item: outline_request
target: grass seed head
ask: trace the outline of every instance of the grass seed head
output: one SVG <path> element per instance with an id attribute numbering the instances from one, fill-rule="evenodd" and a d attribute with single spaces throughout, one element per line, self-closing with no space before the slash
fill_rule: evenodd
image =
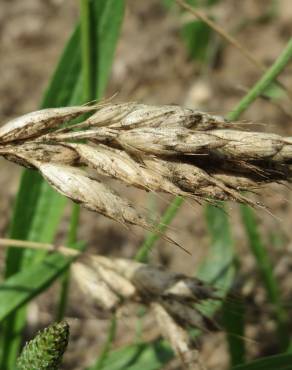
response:
<path id="1" fill-rule="evenodd" d="M 59 323 L 55 323 L 39 332 L 36 337 L 26 344 L 17 362 L 17 370 L 58 370 L 60 367 L 63 355 L 67 347 L 69 338 L 69 325 L 64 321 Z"/>
<path id="2" fill-rule="evenodd" d="M 138 225 L 148 230 L 154 229 L 146 220 L 145 216 L 127 201 L 93 177 L 88 175 L 87 170 L 92 167 L 97 174 L 114 178 L 128 185 L 154 192 L 162 192 L 189 197 L 196 200 L 229 200 L 256 205 L 240 192 L 240 190 L 252 190 L 265 183 L 291 180 L 292 139 L 273 134 L 244 131 L 232 128 L 232 123 L 227 122 L 224 118 L 195 110 L 176 106 L 151 106 L 134 103 L 114 104 L 109 103 L 101 105 L 47 109 L 27 114 L 12 121 L 0 128 L 0 155 L 21 165 L 38 169 L 48 182 L 58 191 L 89 209 L 98 212 L 123 224 Z M 95 113 L 83 122 L 64 128 L 59 128 L 62 124 L 87 112 Z M 84 139 L 88 140 L 88 144 L 80 143 Z M 76 168 L 82 165 L 82 169 Z"/>
<path id="3" fill-rule="evenodd" d="M 62 124 L 87 112 L 90 112 L 97 109 L 95 106 L 78 106 L 74 107 L 52 108 L 44 109 L 32 112 L 19 117 L 7 123 L 0 128 L 0 143 L 7 143 L 9 142 L 27 139 L 32 137 L 36 137 Z"/>
<path id="4" fill-rule="evenodd" d="M 198 279 L 189 277 L 185 275 L 173 273 L 161 268 L 127 259 L 115 259 L 102 256 L 93 256 L 85 263 L 100 276 L 104 276 L 104 280 L 107 280 L 111 290 L 118 292 L 125 298 L 134 296 L 134 291 L 131 287 L 135 287 L 135 292 L 148 301 L 160 299 L 171 299 L 183 302 L 187 305 L 191 303 L 197 303 L 206 299 L 218 299 L 218 292 L 212 287 Z M 130 284 L 128 288 L 121 288 L 117 285 L 126 280 Z M 112 273 L 113 279 L 107 277 L 106 272 Z M 103 274 L 100 273 L 102 267 Z M 125 294 L 122 293 L 125 290 Z"/>

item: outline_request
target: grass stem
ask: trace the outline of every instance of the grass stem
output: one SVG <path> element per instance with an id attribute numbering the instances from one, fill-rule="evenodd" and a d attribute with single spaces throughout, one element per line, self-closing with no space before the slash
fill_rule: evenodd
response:
<path id="1" fill-rule="evenodd" d="M 62 282 L 61 289 L 56 317 L 56 321 L 62 321 L 65 315 L 66 311 L 69 290 L 70 284 L 70 272 L 69 270 L 62 276 Z M 79 224 L 80 209 L 79 205 L 73 204 L 68 235 L 67 238 L 67 244 L 70 248 L 74 248 L 78 247 L 77 240 L 78 222 Z"/>
<path id="2" fill-rule="evenodd" d="M 165 232 L 168 226 L 171 222 L 175 216 L 178 210 L 184 201 L 182 197 L 176 197 L 170 204 L 163 215 L 160 222 L 157 226 L 157 232 L 151 232 L 142 245 L 135 256 L 135 260 L 142 262 L 147 262 L 149 253 L 158 239 L 160 238 L 161 234 Z"/>
<path id="3" fill-rule="evenodd" d="M 114 315 L 111 320 L 109 329 L 108 330 L 107 337 L 101 353 L 96 363 L 91 369 L 92 370 L 102 370 L 104 367 L 104 363 L 107 358 L 112 346 L 112 344 L 115 338 L 117 330 L 117 317 Z"/>
<path id="4" fill-rule="evenodd" d="M 257 226 L 257 221 L 253 211 L 250 207 L 243 205 L 241 207 L 241 215 L 248 239 L 250 249 L 253 254 L 260 272 L 269 302 L 274 306 L 274 309 L 277 325 L 278 340 L 279 348 L 284 351 L 288 348 L 290 340 L 289 339 L 289 335 L 288 318 L 287 313 L 283 306 L 279 287 L 273 271 L 273 266 L 259 232 Z"/>
<path id="5" fill-rule="evenodd" d="M 255 101 L 280 74 L 291 60 L 292 58 L 292 37 L 287 44 L 285 48 L 273 64 L 262 77 L 249 91 L 233 110 L 233 111 L 228 114 L 228 118 L 231 120 L 237 120 L 243 112 L 247 110 L 251 104 Z"/>

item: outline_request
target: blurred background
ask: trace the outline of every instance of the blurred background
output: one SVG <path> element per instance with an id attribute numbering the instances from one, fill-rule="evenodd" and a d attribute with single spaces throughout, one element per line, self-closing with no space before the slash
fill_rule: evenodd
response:
<path id="1" fill-rule="evenodd" d="M 144 1 L 128 0 L 126 12 L 106 96 L 116 95 L 114 101 L 135 101 L 153 104 L 179 104 L 222 115 L 227 114 L 260 76 L 262 72 L 243 57 L 241 53 L 215 33 L 198 21 L 192 30 L 193 37 L 189 37 L 189 27 L 193 27 L 194 18 L 188 13 L 171 6 L 171 1 L 148 0 Z M 79 16 L 78 3 L 73 1 L 53 0 L 0 0 L 0 124 L 19 115 L 36 110 L 63 48 Z M 232 34 L 258 59 L 268 66 L 272 64 L 284 47 L 292 33 L 292 4 L 290 0 L 221 0 L 203 1 L 197 2 L 210 17 Z M 277 345 L 274 334 L 274 325 L 254 257 L 250 253 L 246 236 L 236 204 L 227 204 L 240 267 L 239 290 L 237 294 L 245 296 L 246 305 L 252 305 L 251 311 L 247 308 L 246 344 L 249 358 L 273 354 Z M 253 196 L 267 206 L 271 212 L 257 210 L 259 229 L 272 261 L 275 274 L 280 284 L 283 299 L 288 307 L 292 302 L 292 264 L 291 207 L 292 193 L 288 186 L 272 185 Z M 196 268 L 206 255 L 210 241 L 204 217 L 204 209 L 196 204 L 185 203 L 176 217 L 168 234 L 191 252 L 191 257 L 172 245 L 160 240 L 151 254 L 151 263 L 163 265 L 176 272 L 195 274 Z M 71 285 L 70 299 L 67 316 L 72 332 L 71 342 L 66 356 L 66 369 L 84 369 L 97 355 L 105 339 L 109 319 Z M 137 228 L 132 232 L 105 218 L 82 209 L 79 231 L 79 238 L 86 241 L 94 253 L 112 256 L 132 257 L 145 237 L 145 232 Z M 270 91 L 267 95 L 254 103 L 241 119 L 258 123 L 257 129 L 292 136 L 292 116 L 291 101 L 278 91 Z M 0 196 L 0 236 L 7 233 L 14 198 L 17 191 L 21 169 L 14 165 L 1 159 Z M 198 342 L 202 358 L 209 370 L 227 369 L 228 359 L 224 330 L 215 333 L 205 333 Z M 52 321 L 58 283 L 30 305 L 26 337 Z M 119 186 L 129 199 L 151 209 L 151 214 L 161 214 L 171 199 L 165 196 L 156 198 L 138 190 Z M 136 312 L 128 308 L 121 316 L 114 347 L 119 347 L 132 342 L 135 334 Z M 154 339 L 158 334 L 155 322 L 146 316 L 143 322 L 143 340 Z M 280 79 L 287 87 L 292 86 L 292 68 L 291 63 L 282 74 Z M 66 232 L 68 217 L 64 218 L 57 240 L 62 241 Z M 180 369 L 179 365 L 174 362 L 167 369 Z M 1 250 L 1 261 L 2 267 L 4 254 Z"/>

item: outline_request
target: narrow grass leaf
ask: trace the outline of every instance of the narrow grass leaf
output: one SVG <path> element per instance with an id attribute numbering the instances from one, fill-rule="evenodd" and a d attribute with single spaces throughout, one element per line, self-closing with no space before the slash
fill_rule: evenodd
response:
<path id="1" fill-rule="evenodd" d="M 95 58 L 95 79 L 95 95 L 98 99 L 102 96 L 105 90 L 111 69 L 117 41 L 119 36 L 122 22 L 124 16 L 125 4 L 124 0 L 100 0 L 92 2 L 92 24 L 96 25 L 92 33 L 92 44 L 95 45 L 95 55 L 92 56 Z"/>
<path id="2" fill-rule="evenodd" d="M 239 299 L 232 297 L 232 299 L 227 298 L 224 302 L 222 312 L 222 318 L 224 329 L 226 333 L 229 347 L 230 361 L 231 365 L 234 366 L 245 363 L 245 348 L 243 340 L 244 336 L 244 320 L 245 308 L 243 302 Z"/>
<path id="3" fill-rule="evenodd" d="M 222 293 L 222 297 L 226 296 L 233 283 L 236 271 L 234 261 L 235 257 L 234 252 L 234 245 L 227 213 L 223 207 L 222 208 L 211 206 L 206 206 L 206 218 L 211 240 L 207 257 L 200 267 L 198 273 L 198 277 L 220 287 Z M 213 302 L 207 305 L 202 308 L 203 312 L 210 316 L 221 304 L 224 318 L 223 323 L 225 327 L 229 348 L 231 363 L 232 365 L 244 362 L 245 346 L 242 337 L 244 330 L 244 318 L 240 301 L 234 313 L 234 308 L 229 305 L 227 299 L 223 306 L 221 302 Z"/>
<path id="4" fill-rule="evenodd" d="M 54 254 L 47 257 L 40 263 L 34 265 L 15 274 L 11 277 L 7 279 L 0 284 L 0 299 L 1 303 L 0 308 L 0 321 L 2 321 L 44 290 L 64 272 L 73 260 L 73 258 L 65 257 L 59 254 Z"/>
<path id="5" fill-rule="evenodd" d="M 241 214 L 247 237 L 248 237 L 250 249 L 256 260 L 258 268 L 261 274 L 268 298 L 270 302 L 274 305 L 277 323 L 278 341 L 281 349 L 285 350 L 289 344 L 289 332 L 287 324 L 288 320 L 287 313 L 283 306 L 282 306 L 280 290 L 279 286 L 274 274 L 272 264 L 257 226 L 257 221 L 253 210 L 246 206 L 242 205 L 241 208 Z"/>
<path id="6" fill-rule="evenodd" d="M 16 199 L 14 209 L 14 214 L 10 228 L 9 237 L 23 239 L 25 240 L 29 238 L 29 231 L 32 225 L 34 212 L 37 202 L 41 187 L 40 175 L 38 173 L 27 170 L 23 173 L 21 180 L 20 187 Z M 18 315 L 12 315 L 4 324 L 1 340 L 2 353 L 1 354 L 1 364 L 0 368 L 7 369 L 14 369 L 17 354 L 20 343 L 20 337 L 12 333 L 20 333 L 23 327 L 25 313 L 20 311 Z M 16 248 L 10 248 L 6 255 L 5 277 L 8 278 L 17 272 L 22 268 L 24 251 Z"/>
<path id="7" fill-rule="evenodd" d="M 80 39 L 80 26 L 78 25 L 73 32 L 65 47 L 62 55 L 57 66 L 50 82 L 44 94 L 43 101 L 41 105 L 42 108 L 51 107 L 56 107 L 72 105 L 73 100 L 78 103 L 79 99 L 73 99 L 74 93 L 73 93 L 77 88 L 81 84 L 79 80 L 81 67 L 81 52 L 79 47 Z"/>
<path id="8" fill-rule="evenodd" d="M 212 30 L 204 23 L 201 21 L 192 21 L 187 23 L 182 27 L 181 32 L 181 36 L 185 43 L 190 56 L 192 59 L 197 60 L 204 63 L 208 55 L 208 46 L 213 34 Z"/>
<path id="9" fill-rule="evenodd" d="M 266 357 L 262 359 L 256 360 L 244 365 L 240 365 L 232 368 L 232 370 L 291 370 L 292 368 L 292 355 L 290 354 L 281 354 L 283 355 L 272 356 Z"/>

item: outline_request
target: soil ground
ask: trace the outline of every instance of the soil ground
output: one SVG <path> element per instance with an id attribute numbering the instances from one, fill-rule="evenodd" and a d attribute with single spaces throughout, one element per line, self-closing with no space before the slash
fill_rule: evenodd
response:
<path id="1" fill-rule="evenodd" d="M 259 70 L 251 64 L 233 47 L 225 43 L 218 57 L 208 66 L 203 68 L 197 63 L 190 59 L 180 37 L 180 28 L 185 19 L 174 12 L 167 12 L 159 0 L 136 1 L 128 0 L 126 15 L 117 51 L 107 95 L 118 92 L 116 101 L 128 101 L 132 100 L 156 104 L 181 104 L 224 115 L 234 107 L 242 95 L 260 76 Z M 75 3 L 62 0 L 9 0 L 1 0 L 0 5 L 0 123 L 17 116 L 37 109 L 43 92 L 53 71 L 63 47 L 78 17 L 78 8 Z M 292 28 L 292 8 L 290 0 L 276 1 L 276 14 L 266 21 L 260 21 L 260 17 L 270 1 L 262 0 L 223 0 L 211 10 L 217 21 L 228 31 L 234 32 L 239 41 L 268 67 L 280 53 L 291 34 Z M 274 216 L 262 211 L 257 212 L 260 227 L 280 282 L 284 299 L 288 302 L 292 299 L 291 276 L 292 259 L 291 208 L 292 193 L 290 189 L 274 185 L 262 191 L 256 198 L 269 208 Z M 192 258 L 173 246 L 161 240 L 151 255 L 151 262 L 164 265 L 174 271 L 194 274 L 198 265 L 206 253 L 209 241 L 202 207 L 185 204 L 177 215 L 169 234 L 192 253 Z M 67 316 L 72 332 L 71 342 L 66 356 L 66 369 L 75 370 L 83 369 L 91 363 L 101 349 L 109 322 L 107 317 L 98 311 L 73 287 L 71 291 Z M 87 242 L 96 253 L 112 256 L 132 257 L 145 236 L 144 230 L 135 229 L 132 233 L 102 216 L 82 210 L 79 237 Z M 266 301 L 255 264 L 248 247 L 237 206 L 231 203 L 228 207 L 232 222 L 232 229 L 240 261 L 245 293 L 260 305 Z M 267 100 L 259 99 L 242 118 L 246 120 L 260 123 L 260 129 L 292 136 L 291 116 Z M 0 198 L 0 235 L 6 234 L 18 184 L 20 168 L 1 159 Z M 275 339 L 271 337 L 273 322 L 267 314 L 261 312 L 261 319 L 251 314 L 246 336 L 256 341 L 257 345 L 247 343 L 250 358 L 272 352 Z M 27 329 L 27 337 L 31 336 L 37 329 L 52 322 L 58 290 L 56 285 L 30 305 Z M 205 334 L 199 345 L 202 358 L 209 370 L 222 370 L 227 368 L 228 359 L 222 332 Z M 119 347 L 134 340 L 135 312 L 129 309 L 120 321 L 118 335 L 114 346 Z M 138 190 L 118 187 L 132 201 L 139 201 L 142 205 L 153 204 L 153 197 Z M 154 321 L 151 317 L 145 317 L 143 336 L 149 339 L 158 335 Z M 281 80 L 287 86 L 292 86 L 292 65 L 281 74 Z M 155 198 L 155 212 L 162 212 L 171 198 Z M 59 240 L 66 234 L 67 223 L 65 219 L 60 228 Z M 281 104 L 288 112 L 292 103 L 283 97 Z M 214 48 L 220 44 L 219 37 L 214 39 Z M 179 364 L 173 363 L 170 368 L 179 369 Z M 264 344 L 260 339 L 263 334 L 267 339 Z"/>

